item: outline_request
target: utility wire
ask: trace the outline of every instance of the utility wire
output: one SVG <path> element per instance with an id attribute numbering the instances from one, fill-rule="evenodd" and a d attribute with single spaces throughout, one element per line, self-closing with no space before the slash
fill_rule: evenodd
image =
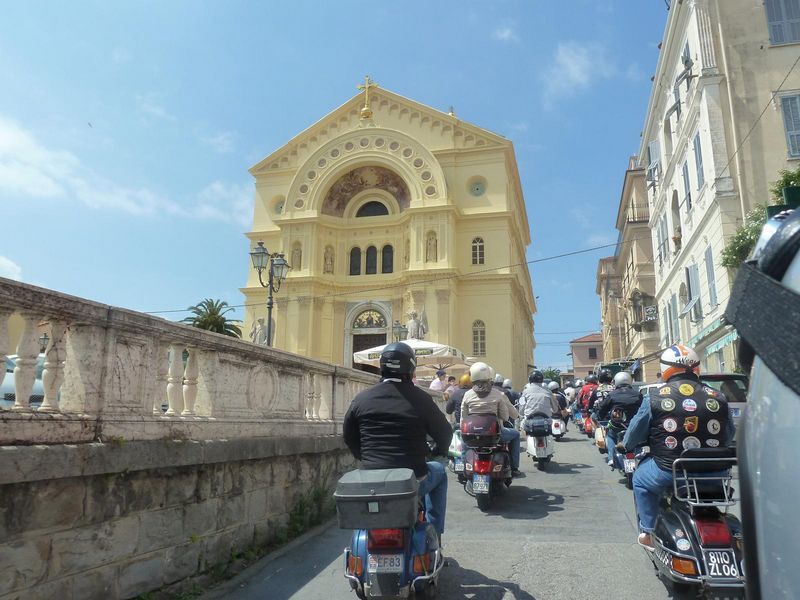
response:
<path id="1" fill-rule="evenodd" d="M 316 296 L 302 296 L 279 298 L 279 302 L 287 302 L 291 300 L 310 300 L 331 298 L 341 296 L 349 296 L 355 293 L 359 293 L 388 290 L 400 287 L 410 287 L 434 283 L 454 279 L 467 278 L 499 270 L 513 268 L 555 260 L 607 248 L 614 247 L 627 243 L 652 238 L 648 236 L 596 246 L 590 248 L 568 252 L 546 257 L 498 267 L 491 267 L 464 274 L 454 274 L 434 277 L 409 283 L 398 283 L 368 288 L 355 288 L 337 293 L 323 294 Z M 191 309 L 173 309 L 172 310 L 144 311 L 148 314 L 186 313 Z M 229 305 L 230 308 L 242 308 L 256 306 L 262 306 L 262 303 L 246 303 L 237 305 Z"/>

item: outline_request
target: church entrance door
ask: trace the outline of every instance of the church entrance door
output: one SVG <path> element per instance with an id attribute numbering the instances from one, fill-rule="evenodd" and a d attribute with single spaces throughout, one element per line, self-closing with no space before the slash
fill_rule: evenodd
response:
<path id="1" fill-rule="evenodd" d="M 353 334 L 353 353 L 368 349 L 374 347 L 386 344 L 387 342 L 387 336 L 384 332 L 379 334 Z M 354 368 L 365 370 L 372 372 L 376 372 L 378 371 L 374 368 L 367 365 L 356 364 L 354 361 L 352 364 Z"/>

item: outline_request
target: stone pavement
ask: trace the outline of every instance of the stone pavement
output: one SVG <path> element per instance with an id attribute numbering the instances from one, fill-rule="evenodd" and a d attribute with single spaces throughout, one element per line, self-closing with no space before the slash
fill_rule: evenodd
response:
<path id="1" fill-rule="evenodd" d="M 611 472 L 594 446 L 571 425 L 567 437 L 556 445 L 556 455 L 547 472 L 537 471 L 531 459 L 523 454 L 521 468 L 527 476 L 517 479 L 485 514 L 479 511 L 473 498 L 467 495 L 450 472 L 447 523 L 443 544 L 449 564 L 442 571 L 438 598 L 449 600 L 569 600 L 573 599 L 656 600 L 673 597 L 655 576 L 653 567 L 642 548 L 635 543 L 636 531 L 632 493 L 621 483 L 616 472 Z M 279 556 L 267 557 L 232 580 L 207 593 L 205 599 L 258 600 L 326 600 L 355 598 L 343 576 L 342 552 L 350 534 L 332 525 L 318 536 L 295 545 Z"/>

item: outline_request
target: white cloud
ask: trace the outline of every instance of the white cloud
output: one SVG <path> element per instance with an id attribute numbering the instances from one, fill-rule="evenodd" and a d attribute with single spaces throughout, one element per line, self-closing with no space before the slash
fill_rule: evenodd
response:
<path id="1" fill-rule="evenodd" d="M 148 92 L 147 94 L 139 95 L 136 97 L 140 110 L 147 116 L 165 120 L 175 120 L 175 117 L 168 112 L 160 103 L 160 95 L 154 92 Z"/>
<path id="2" fill-rule="evenodd" d="M 22 281 L 21 275 L 22 271 L 21 267 L 8 258 L 0 255 L 0 277 L 3 277 L 18 281 Z"/>
<path id="3" fill-rule="evenodd" d="M 561 98 L 572 96 L 588 88 L 596 81 L 611 78 L 616 72 L 616 67 L 609 61 L 604 47 L 597 44 L 583 44 L 573 41 L 559 43 L 551 64 L 544 73 L 544 101 L 546 105 L 550 106 Z"/>
<path id="4" fill-rule="evenodd" d="M 225 131 L 224 132 L 220 132 L 215 135 L 201 138 L 203 143 L 204 143 L 212 149 L 220 153 L 229 153 L 234 150 L 235 138 L 235 133 Z"/>
<path id="5" fill-rule="evenodd" d="M 98 174 L 81 164 L 80 160 L 69 152 L 51 149 L 39 142 L 34 135 L 13 121 L 0 116 L 0 191 L 23 198 L 44 198 L 76 200 L 93 209 L 117 210 L 137 216 L 158 216 L 165 215 L 230 222 L 248 225 L 252 216 L 252 191 L 244 184 L 226 184 L 220 181 L 215 181 L 202 190 L 188 207 L 171 199 L 164 194 L 145 187 L 133 188 L 120 185 Z"/>
<path id="6" fill-rule="evenodd" d="M 493 33 L 493 38 L 499 41 L 503 42 L 514 43 L 518 43 L 520 40 L 513 27 L 509 26 L 503 26 L 495 29 Z"/>

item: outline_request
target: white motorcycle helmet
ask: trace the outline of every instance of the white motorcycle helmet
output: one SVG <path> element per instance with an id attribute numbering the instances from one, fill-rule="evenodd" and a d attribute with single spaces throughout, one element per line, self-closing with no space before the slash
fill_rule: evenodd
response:
<path id="1" fill-rule="evenodd" d="M 738 361 L 743 369 L 751 375 L 747 406 L 738 427 L 737 436 L 746 581 L 748 598 L 777 598 L 785 595 L 787 590 L 800 590 L 800 570 L 795 566 L 800 558 L 800 544 L 794 527 L 788 526 L 796 517 L 796 500 L 800 495 L 800 479 L 787 475 L 786 466 L 800 463 L 796 428 L 789 423 L 800 423 L 800 303 L 800 210 L 784 212 L 767 222 L 750 261 L 745 262 L 739 269 L 725 313 L 725 319 L 735 327 L 740 337 Z M 776 448 L 780 448 L 781 458 L 776 460 Z"/>
<path id="2" fill-rule="evenodd" d="M 625 371 L 621 371 L 614 375 L 613 382 L 614 387 L 618 387 L 622 385 L 632 385 L 633 379 L 631 373 Z"/>
<path id="3" fill-rule="evenodd" d="M 547 386 L 550 391 L 553 392 L 557 391 L 560 387 L 558 383 L 554 381 L 551 381 Z"/>
<path id="4" fill-rule="evenodd" d="M 512 389 L 512 380 L 508 378 L 506 378 L 503 382 L 502 387 L 505 389 Z"/>
<path id="5" fill-rule="evenodd" d="M 504 377 L 502 374 L 498 373 L 494 376 L 493 382 L 498 385 L 502 385 L 504 381 Z"/>
<path id="6" fill-rule="evenodd" d="M 491 367 L 487 364 L 483 362 L 477 362 L 470 366 L 470 378 L 473 383 L 480 381 L 492 381 L 493 375 Z"/>

